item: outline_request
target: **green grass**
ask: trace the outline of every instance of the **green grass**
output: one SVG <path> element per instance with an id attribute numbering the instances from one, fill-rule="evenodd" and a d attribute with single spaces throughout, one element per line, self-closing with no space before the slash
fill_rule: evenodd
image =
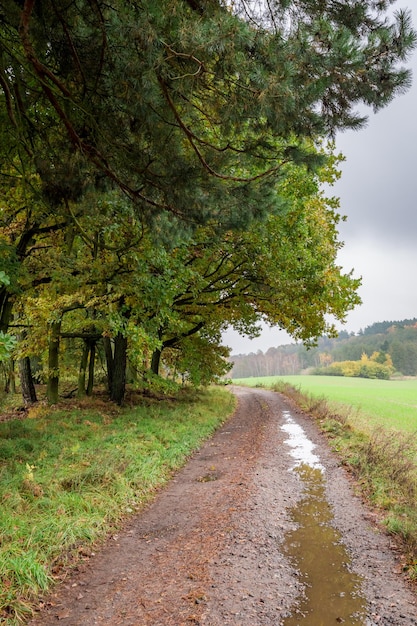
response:
<path id="1" fill-rule="evenodd" d="M 149 401 L 138 407 L 120 410 L 103 403 L 81 403 L 70 408 L 50 410 L 42 405 L 32 410 L 28 419 L 0 422 L 0 623 L 13 625 L 31 612 L 31 602 L 37 594 L 46 590 L 64 567 L 73 562 L 94 543 L 102 539 L 119 525 L 124 517 L 140 509 L 200 445 L 233 410 L 235 401 L 226 390 L 212 389 L 198 396 L 190 395 L 174 401 Z"/>
<path id="2" fill-rule="evenodd" d="M 298 388 L 302 391 L 317 396 L 325 396 L 331 403 L 340 403 L 352 407 L 359 412 L 356 418 L 357 423 L 364 427 L 382 426 L 387 429 L 392 428 L 412 432 L 417 431 L 417 379 L 399 380 L 384 380 L 322 376 L 284 376 L 240 379 L 232 381 L 237 384 L 242 384 L 253 386 L 263 385 L 267 387 L 273 386 L 279 381 L 286 382 Z"/>

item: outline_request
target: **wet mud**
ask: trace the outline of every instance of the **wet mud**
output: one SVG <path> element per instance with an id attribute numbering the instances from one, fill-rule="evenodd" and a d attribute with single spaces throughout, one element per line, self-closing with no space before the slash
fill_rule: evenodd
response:
<path id="1" fill-rule="evenodd" d="M 302 599 L 298 601 L 292 615 L 284 621 L 285 626 L 321 626 L 334 623 L 343 623 L 347 626 L 359 626 L 364 623 L 366 616 L 366 601 L 361 590 L 362 579 L 351 571 L 350 558 L 338 532 L 332 524 L 334 518 L 325 493 L 325 469 L 315 451 L 316 446 L 307 436 L 304 430 L 293 418 L 289 411 L 284 411 L 285 424 L 280 428 L 289 435 L 284 443 L 288 446 L 290 456 L 295 460 L 291 471 L 295 472 L 304 487 L 301 501 L 291 510 L 290 515 L 297 527 L 285 537 L 284 550 L 297 570 L 299 578 L 303 585 Z"/>
<path id="2" fill-rule="evenodd" d="M 287 534 L 283 549 L 299 572 L 299 580 L 304 584 L 303 597 L 298 603 L 293 616 L 284 621 L 285 626 L 319 626 L 342 623 L 348 626 L 358 626 L 363 625 L 366 617 L 366 601 L 361 590 L 362 579 L 351 571 L 350 558 L 342 542 L 340 533 L 332 526 L 333 516 L 325 495 L 323 471 L 302 464 L 297 471 L 304 486 L 303 499 L 291 513 L 291 519 L 298 525 L 295 530 Z"/>
<path id="3" fill-rule="evenodd" d="M 293 464 L 290 471 L 295 472 L 302 484 L 303 493 L 301 501 L 290 511 L 290 517 L 296 526 L 285 538 L 284 551 L 297 571 L 299 579 L 303 586 L 302 598 L 297 603 L 291 615 L 284 622 L 285 626 L 319 626 L 335 623 L 343 623 L 347 626 L 359 626 L 364 623 L 366 614 L 366 601 L 361 590 L 362 579 L 351 571 L 350 559 L 339 532 L 332 525 L 334 518 L 325 493 L 325 469 L 319 457 L 315 452 L 316 445 L 308 438 L 304 430 L 294 419 L 289 411 L 283 411 L 284 423 L 281 428 L 289 437 L 283 442 L 287 445 Z"/>
<path id="4" fill-rule="evenodd" d="M 329 626 L 343 624 L 370 626 L 409 626 L 417 623 L 416 595 L 407 587 L 401 574 L 401 561 L 390 540 L 380 529 L 375 518 L 354 492 L 351 481 L 311 419 L 277 393 L 258 389 L 233 388 L 239 400 L 236 414 L 191 459 L 143 512 L 134 518 L 89 559 L 80 564 L 48 598 L 39 598 L 39 611 L 30 626 L 51 626 L 59 621 L 68 626 L 235 626 Z"/>

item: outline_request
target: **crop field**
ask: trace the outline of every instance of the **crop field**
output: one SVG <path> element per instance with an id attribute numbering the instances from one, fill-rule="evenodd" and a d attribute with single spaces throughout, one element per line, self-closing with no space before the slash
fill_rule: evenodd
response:
<path id="1" fill-rule="evenodd" d="M 233 380 L 233 384 L 242 384 L 252 386 L 259 386 L 272 387 L 280 381 L 288 383 L 306 393 L 326 398 L 331 403 L 348 405 L 353 409 L 352 413 L 357 426 L 382 426 L 389 429 L 394 429 L 412 432 L 417 431 L 417 379 L 397 380 L 383 380 L 356 378 L 321 376 L 300 376 L 269 377 L 238 379 Z"/>

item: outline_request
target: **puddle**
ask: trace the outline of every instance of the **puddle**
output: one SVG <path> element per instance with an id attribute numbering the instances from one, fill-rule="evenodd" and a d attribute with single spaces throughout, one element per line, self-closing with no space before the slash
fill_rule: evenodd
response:
<path id="1" fill-rule="evenodd" d="M 297 524 L 297 528 L 286 535 L 284 549 L 290 560 L 297 569 L 299 580 L 304 586 L 304 593 L 293 610 L 292 615 L 283 621 L 283 626 L 327 626 L 340 623 L 346 626 L 363 626 L 366 619 L 366 602 L 360 592 L 361 578 L 349 570 L 349 557 L 338 532 L 331 524 L 333 517 L 331 509 L 326 499 L 324 469 L 318 456 L 313 453 L 314 445 L 307 437 L 302 429 L 288 413 L 284 416 L 287 423 L 281 428 L 290 435 L 286 443 L 290 449 L 290 454 L 295 462 L 293 469 L 299 476 L 303 484 L 303 498 L 290 513 L 291 519 Z"/>
<path id="2" fill-rule="evenodd" d="M 324 471 L 324 468 L 320 461 L 319 457 L 313 453 L 315 446 L 307 437 L 303 429 L 291 416 L 290 411 L 284 411 L 283 416 L 286 421 L 286 423 L 280 428 L 290 436 L 285 442 L 291 449 L 290 454 L 295 461 L 295 467 L 304 464 L 314 468 L 318 468 Z"/>

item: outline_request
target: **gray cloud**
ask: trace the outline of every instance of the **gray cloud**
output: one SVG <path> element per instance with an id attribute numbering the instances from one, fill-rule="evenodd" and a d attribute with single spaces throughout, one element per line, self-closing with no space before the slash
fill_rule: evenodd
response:
<path id="1" fill-rule="evenodd" d="M 337 148 L 345 155 L 346 160 L 342 165 L 342 177 L 333 188 L 333 194 L 341 198 L 341 212 L 349 217 L 347 222 L 340 227 L 342 238 L 369 236 L 381 242 L 391 242 L 407 246 L 415 245 L 417 232 L 417 53 L 412 60 L 414 79 L 412 89 L 405 94 L 397 97 L 387 108 L 375 114 L 371 113 L 368 126 L 360 131 L 340 134 L 337 138 Z"/>

